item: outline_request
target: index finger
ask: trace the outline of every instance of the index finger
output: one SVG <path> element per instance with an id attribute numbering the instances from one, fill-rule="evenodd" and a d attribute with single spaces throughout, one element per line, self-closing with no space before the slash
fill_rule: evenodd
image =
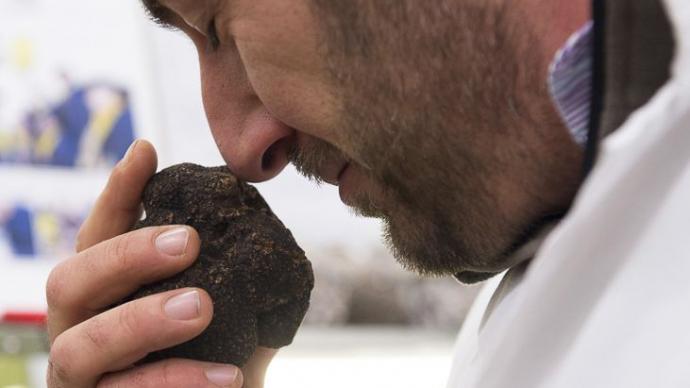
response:
<path id="1" fill-rule="evenodd" d="M 93 209 L 81 227 L 77 237 L 76 251 L 80 252 L 100 242 L 114 237 L 129 231 L 142 214 L 141 199 L 143 191 L 149 179 L 155 174 L 157 166 L 157 157 L 154 147 L 146 140 L 137 140 L 130 147 L 126 155 L 117 165 L 113 171 L 104 190 L 99 197 Z"/>

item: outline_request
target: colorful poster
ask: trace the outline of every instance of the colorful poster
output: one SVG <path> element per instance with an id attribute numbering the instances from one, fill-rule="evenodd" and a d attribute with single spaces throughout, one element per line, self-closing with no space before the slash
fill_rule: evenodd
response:
<path id="1" fill-rule="evenodd" d="M 120 87 L 106 84 L 93 84 L 84 86 L 68 85 L 65 95 L 53 103 L 37 107 L 38 103 L 31 101 L 18 111 L 16 116 L 8 118 L 0 124 L 0 163 L 16 163 L 89 168 L 114 165 L 124 154 L 134 138 L 134 127 L 128 92 Z"/>
<path id="2" fill-rule="evenodd" d="M 0 164 L 11 164 L 89 168 L 109 168 L 123 156 L 130 143 L 137 137 L 157 137 L 150 129 L 155 127 L 156 118 L 152 115 L 157 111 L 151 92 L 153 83 L 142 30 L 135 28 L 145 22 L 140 4 L 133 0 L 126 1 L 104 0 L 96 2 L 85 0 L 73 0 L 58 2 L 50 0 L 3 0 L 0 4 Z"/>
<path id="3" fill-rule="evenodd" d="M 44 284 L 51 269 L 58 261 L 73 254 L 76 235 L 85 217 L 107 180 L 110 170 L 123 156 L 134 138 L 146 138 L 154 142 L 161 153 L 167 151 L 158 131 L 162 129 L 158 115 L 161 109 L 156 86 L 152 43 L 146 36 L 147 19 L 138 0 L 0 0 L 0 313 L 7 310 L 41 310 L 45 305 Z"/>

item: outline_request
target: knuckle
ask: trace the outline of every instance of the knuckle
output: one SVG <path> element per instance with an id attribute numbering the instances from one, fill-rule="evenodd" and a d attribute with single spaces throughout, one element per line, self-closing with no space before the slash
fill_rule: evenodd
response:
<path id="1" fill-rule="evenodd" d="M 97 387 L 100 388 L 146 388 L 153 387 L 149 384 L 147 384 L 147 379 L 145 371 L 140 368 L 136 368 L 129 371 L 108 376 L 106 376 L 98 382 Z"/>
<path id="2" fill-rule="evenodd" d="M 143 369 L 138 369 L 133 371 L 130 378 L 128 379 L 127 384 L 128 387 L 145 388 L 153 387 L 154 385 L 148 383 L 148 377 L 146 371 Z M 162 386 L 168 386 L 166 385 L 159 385 Z"/>
<path id="3" fill-rule="evenodd" d="M 134 337 L 141 331 L 144 326 L 144 322 L 140 317 L 136 302 L 131 302 L 123 305 L 122 306 L 118 315 L 118 329 L 123 337 Z"/>
<path id="4" fill-rule="evenodd" d="M 123 339 L 130 345 L 127 351 L 128 356 L 138 360 L 142 359 L 155 347 L 161 342 L 165 332 L 162 327 L 162 323 L 139 300 L 122 305 L 117 316 L 117 337 Z"/>
<path id="5" fill-rule="evenodd" d="M 63 268 L 64 264 L 61 264 L 52 269 L 47 280 L 46 285 L 46 299 L 48 306 L 52 307 L 56 307 L 61 305 L 61 300 L 63 296 L 64 292 Z"/>
<path id="6" fill-rule="evenodd" d="M 131 234 L 124 234 L 110 241 L 106 246 L 106 257 L 112 259 L 118 269 L 123 270 L 131 270 L 134 263 L 132 256 L 132 247 L 133 241 Z"/>
<path id="7" fill-rule="evenodd" d="M 50 388 L 61 388 L 65 387 L 65 383 L 67 376 L 66 372 L 53 362 L 49 360 L 48 364 L 47 373 L 47 386 Z"/>
<path id="8" fill-rule="evenodd" d="M 151 388 L 156 386 L 148 383 L 149 379 L 145 370 L 141 368 L 137 368 L 128 373 L 126 378 L 125 378 L 113 387 L 144 388 Z M 167 387 L 167 385 L 158 385 L 161 387 Z"/>
<path id="9" fill-rule="evenodd" d="M 70 347 L 64 342 L 63 337 L 58 337 L 51 347 L 49 355 L 48 366 L 48 381 L 51 382 L 50 387 L 61 387 L 73 380 L 75 373 L 74 361 L 73 353 Z"/>
<path id="10" fill-rule="evenodd" d="M 107 349 L 111 341 L 111 335 L 109 334 L 112 330 L 107 330 L 103 321 L 98 315 L 85 322 L 81 332 L 81 334 L 90 346 L 89 347 L 93 349 Z"/>
<path id="11" fill-rule="evenodd" d="M 163 386 L 171 386 L 175 381 L 173 363 L 171 362 L 164 362 L 162 366 L 159 370 L 160 370 L 160 374 L 159 379 Z"/>

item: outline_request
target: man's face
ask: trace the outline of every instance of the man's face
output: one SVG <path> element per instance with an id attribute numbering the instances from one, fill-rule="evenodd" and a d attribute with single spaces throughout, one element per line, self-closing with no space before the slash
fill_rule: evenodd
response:
<path id="1" fill-rule="evenodd" d="M 538 42 L 511 2 L 476 0 L 443 0 L 436 2 L 409 0 L 384 1 L 362 0 L 159 0 L 166 18 L 190 36 L 199 52 L 205 109 L 215 139 L 230 168 L 241 177 L 254 182 L 272 178 L 290 161 L 308 177 L 339 185 L 342 200 L 363 215 L 383 218 L 387 237 L 398 259 L 407 267 L 422 273 L 496 272 L 507 268 L 511 251 L 545 220 L 566 210 L 579 181 L 580 152 L 555 113 L 545 88 L 546 62 L 535 48 Z"/>

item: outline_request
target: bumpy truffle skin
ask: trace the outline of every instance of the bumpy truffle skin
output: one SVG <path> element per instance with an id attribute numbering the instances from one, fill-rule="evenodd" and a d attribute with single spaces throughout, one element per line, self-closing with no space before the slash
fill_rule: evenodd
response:
<path id="1" fill-rule="evenodd" d="M 145 362 L 175 357 L 243 366 L 258 345 L 271 348 L 279 348 L 290 344 L 308 308 L 310 295 L 314 282 L 311 265 L 289 231 L 273 213 L 255 188 L 239 180 L 225 167 L 207 168 L 191 164 L 181 164 L 164 170 L 154 176 L 146 187 L 143 197 L 146 218 L 138 223 L 135 228 L 173 224 L 185 224 L 194 227 L 200 235 L 202 243 L 198 259 L 189 269 L 167 280 L 143 287 L 132 298 L 137 298 L 168 290 L 186 287 L 198 287 L 207 290 L 214 302 L 214 317 L 209 327 L 198 337 L 184 344 L 149 355 Z"/>

